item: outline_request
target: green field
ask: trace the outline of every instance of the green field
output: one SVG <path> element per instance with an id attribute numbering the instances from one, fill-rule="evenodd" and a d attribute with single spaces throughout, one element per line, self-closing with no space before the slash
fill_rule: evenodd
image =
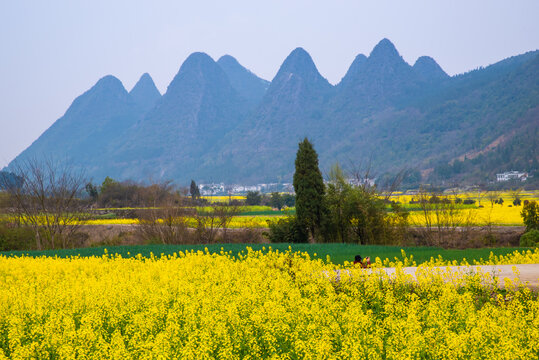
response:
<path id="1" fill-rule="evenodd" d="M 471 249 L 461 250 L 432 247 L 406 247 L 371 245 L 337 244 L 295 244 L 282 243 L 278 244 L 222 244 L 200 245 L 163 245 L 155 244 L 151 245 L 119 246 L 106 247 L 108 254 L 118 254 L 124 257 L 132 257 L 140 254 L 145 257 L 166 255 L 193 250 L 202 252 L 206 247 L 210 253 L 219 253 L 222 249 L 236 254 L 246 250 L 247 246 L 255 250 L 267 250 L 270 246 L 273 250 L 286 251 L 290 247 L 295 251 L 307 252 L 313 257 L 324 259 L 329 256 L 332 263 L 342 264 L 346 261 L 353 261 L 355 255 L 360 254 L 363 258 L 368 256 L 372 259 L 379 257 L 383 260 L 387 258 L 393 260 L 395 257 L 402 260 L 401 249 L 405 251 L 408 256 L 412 255 L 417 263 L 427 261 L 432 257 L 440 255 L 446 260 L 455 260 L 460 261 L 465 257 L 470 263 L 474 260 L 487 259 L 491 252 L 495 255 L 506 255 L 516 250 L 527 250 L 527 248 L 512 247 Z M 102 256 L 105 252 L 105 247 L 95 247 L 91 248 L 67 249 L 36 251 L 22 251 L 0 252 L 0 256 L 49 256 L 68 257 L 80 255 L 84 257 L 89 256 Z"/>

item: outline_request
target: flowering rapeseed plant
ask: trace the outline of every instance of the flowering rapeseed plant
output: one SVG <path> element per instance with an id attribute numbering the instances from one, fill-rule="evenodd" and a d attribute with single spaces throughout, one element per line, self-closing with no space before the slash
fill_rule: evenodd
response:
<path id="1" fill-rule="evenodd" d="M 539 264 L 539 248 L 535 248 L 534 250 L 526 250 L 520 251 L 516 250 L 512 253 L 505 255 L 494 255 L 492 251 L 487 259 L 473 260 L 471 264 L 464 258 L 462 261 L 452 260 L 446 260 L 440 255 L 436 258 L 432 257 L 427 261 L 418 264 L 414 259 L 413 255 L 408 256 L 402 248 L 401 253 L 402 259 L 396 257 L 392 259 L 387 258 L 383 260 L 377 257 L 373 260 L 371 267 L 377 268 L 382 267 L 415 267 L 419 265 L 427 267 L 454 266 L 483 265 L 498 265 L 521 264 Z M 345 267 L 353 265 L 345 260 L 344 265 Z"/>
<path id="2" fill-rule="evenodd" d="M 125 258 L 107 253 L 100 257 L 62 259 L 58 258 L 0 257 L 0 359 L 58 358 L 65 359 L 351 359 L 445 359 L 467 358 L 488 359 L 530 359 L 539 357 L 539 303 L 536 295 L 526 289 L 516 289 L 506 295 L 473 276 L 447 281 L 452 275 L 424 266 L 414 282 L 400 271 L 391 280 L 379 270 L 366 271 L 355 267 L 340 273 L 340 282 L 335 279 L 338 266 L 310 257 L 305 253 L 280 252 L 271 250 L 263 253 L 250 250 L 235 257 L 230 253 L 211 254 L 207 251 L 180 253 L 170 256 Z M 513 256 L 537 256 L 537 252 Z"/>

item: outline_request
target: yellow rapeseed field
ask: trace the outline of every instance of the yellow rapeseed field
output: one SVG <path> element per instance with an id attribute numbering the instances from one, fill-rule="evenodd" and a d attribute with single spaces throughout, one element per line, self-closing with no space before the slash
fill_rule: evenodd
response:
<path id="1" fill-rule="evenodd" d="M 467 225 L 484 226 L 488 224 L 495 226 L 522 226 L 523 222 L 520 213 L 523 207 L 509 207 L 505 205 L 494 205 L 494 208 L 489 205 L 483 208 L 469 209 L 461 210 L 458 217 L 462 220 L 464 225 L 466 220 L 472 221 Z M 272 216 L 260 215 L 254 216 L 234 216 L 229 225 L 230 228 L 268 228 L 268 221 L 275 221 L 287 215 L 274 215 Z M 95 219 L 81 222 L 88 225 L 126 224 L 138 224 L 138 219 Z M 421 211 L 410 211 L 409 221 L 412 226 L 425 226 L 425 221 L 424 216 Z M 188 218 L 186 222 L 192 226 L 196 226 L 196 220 L 193 218 Z"/>
<path id="2" fill-rule="evenodd" d="M 476 201 L 476 205 L 485 205 L 489 204 L 489 195 L 494 192 L 466 192 L 454 194 L 449 193 L 441 196 L 454 200 L 455 196 L 463 200 L 469 199 Z M 392 200 L 399 201 L 400 203 L 407 204 L 411 201 L 418 200 L 418 195 L 404 194 L 396 192 L 389 198 Z M 532 201 L 533 200 L 539 200 L 539 191 L 520 191 L 517 196 L 523 201 L 526 200 Z M 508 206 L 513 200 L 513 194 L 509 191 L 503 191 L 501 192 L 495 192 L 497 198 L 502 198 Z"/>
<path id="3" fill-rule="evenodd" d="M 492 207 L 490 204 L 481 208 L 465 209 L 460 210 L 456 216 L 456 220 L 462 224 L 462 226 L 468 225 L 483 226 L 489 225 L 496 226 L 523 226 L 523 220 L 521 216 L 522 206 L 515 207 L 515 206 L 502 205 L 494 204 Z M 409 217 L 410 224 L 418 226 L 424 226 L 426 222 L 425 219 L 425 215 L 420 211 L 411 211 Z"/>
<path id="4" fill-rule="evenodd" d="M 228 225 L 229 228 L 268 228 L 268 221 L 274 221 L 279 218 L 284 216 L 262 216 L 234 216 L 230 221 Z M 140 220 L 136 219 L 97 219 L 95 220 L 90 220 L 82 222 L 83 224 L 90 225 L 124 224 L 122 225 L 131 224 L 138 224 Z M 196 227 L 197 223 L 196 219 L 192 217 L 188 217 L 186 220 L 187 225 L 191 227 Z"/>
<path id="5" fill-rule="evenodd" d="M 503 204 L 492 204 L 489 199 L 492 193 L 485 192 L 483 193 L 472 192 L 468 193 L 461 193 L 456 196 L 462 200 L 469 199 L 475 201 L 475 204 L 470 208 L 463 207 L 458 213 L 456 220 L 460 222 L 464 225 L 485 226 L 489 225 L 494 226 L 523 226 L 523 221 L 521 216 L 522 206 L 513 206 L 513 197 L 510 192 L 502 192 L 496 193 L 496 199 L 502 198 L 504 200 Z M 424 226 L 426 223 L 424 214 L 419 210 L 410 211 L 409 221 L 412 226 Z M 418 195 L 408 195 L 396 194 L 389 199 L 400 202 L 402 204 L 410 204 L 411 201 L 418 201 Z M 539 193 L 530 191 L 522 191 L 518 197 L 523 201 L 539 201 Z M 440 197 L 454 200 L 455 195 L 446 195 Z"/>
<path id="6" fill-rule="evenodd" d="M 431 272 L 428 266 L 421 267 L 416 283 L 401 272 L 390 281 L 375 269 L 372 274 L 357 268 L 341 273 L 340 281 L 336 281 L 335 265 L 312 259 L 306 254 L 250 251 L 239 258 L 223 253 L 193 252 L 158 258 L 124 258 L 113 256 L 62 259 L 58 258 L 0 257 L 0 359 L 350 359 L 537 359 L 539 355 L 539 301 L 530 290 L 518 287 L 503 294 L 490 285 L 482 285 L 481 275 L 457 278 L 445 273 Z M 520 255 L 522 260 L 539 256 L 537 252 Z"/>
<path id="7" fill-rule="evenodd" d="M 496 196 L 504 199 L 503 205 L 497 204 L 491 204 L 487 197 L 488 193 L 477 194 L 479 193 L 466 193 L 458 194 L 459 199 L 471 199 L 476 201 L 475 205 L 465 206 L 458 212 L 456 221 L 461 223 L 463 227 L 468 225 L 479 226 L 523 226 L 523 221 L 521 216 L 522 206 L 513 206 L 510 192 L 501 192 Z M 280 215 L 269 216 L 263 215 L 258 215 L 254 216 L 237 216 L 233 218 L 229 226 L 232 228 L 266 228 L 268 225 L 268 221 L 276 221 Z M 85 222 L 87 224 L 134 224 L 138 223 L 138 219 L 99 219 Z M 416 210 L 411 210 L 409 216 L 409 223 L 413 226 L 425 226 L 426 223 L 423 212 Z M 411 206 L 410 201 L 417 200 L 418 195 L 411 195 L 396 194 L 389 199 Z M 539 201 L 539 194 L 536 192 L 524 192 L 519 195 L 522 200 Z M 264 211 L 271 208 L 262 206 L 252 207 L 246 207 L 241 211 Z M 216 196 L 207 198 L 212 202 L 219 201 L 228 201 L 228 196 Z M 211 207 L 197 209 L 201 211 L 212 211 Z M 192 225 L 196 223 L 194 219 L 189 219 L 188 223 Z M 453 200 L 454 195 L 441 196 Z M 241 196 L 232 196 L 240 200 Z M 478 207 L 480 198 L 482 207 Z M 435 221 L 432 225 L 436 225 Z"/>
<path id="8" fill-rule="evenodd" d="M 227 203 L 231 200 L 245 200 L 246 198 L 245 196 L 241 195 L 214 195 L 212 196 L 202 196 L 202 198 L 207 200 L 211 203 Z"/>

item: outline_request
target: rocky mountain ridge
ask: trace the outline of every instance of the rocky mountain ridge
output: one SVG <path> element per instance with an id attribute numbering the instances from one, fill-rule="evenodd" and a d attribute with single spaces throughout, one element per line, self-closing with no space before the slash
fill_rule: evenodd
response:
<path id="1" fill-rule="evenodd" d="M 63 158 L 85 169 L 90 177 L 99 182 L 107 175 L 120 180 L 153 181 L 170 179 L 183 184 L 192 178 L 202 182 L 289 182 L 293 173 L 293 162 L 298 142 L 307 136 L 312 140 L 320 156 L 322 169 L 327 170 L 335 161 L 350 167 L 368 163 L 376 173 L 393 172 L 404 167 L 425 170 L 437 180 L 486 177 L 510 165 L 533 171 L 539 161 L 536 143 L 527 136 L 539 128 L 539 53 L 535 51 L 509 58 L 487 67 L 450 78 L 432 57 L 422 56 L 412 65 L 405 62 L 389 39 L 382 39 L 368 56 L 358 54 L 339 84 L 333 86 L 319 73 L 310 55 L 303 48 L 297 48 L 290 53 L 271 82 L 259 78 L 228 54 L 216 61 L 204 53 L 194 53 L 187 58 L 163 95 L 159 93 L 149 74 L 143 74 L 133 89 L 128 93 L 119 80 L 109 75 L 99 80 L 96 85 L 76 99 L 65 114 L 14 160 L 43 156 Z M 458 158 L 465 160 L 465 173 L 452 168 Z M 481 151 L 499 137 L 505 140 L 487 152 Z M 473 159 L 462 157 L 467 153 L 482 153 Z M 514 155 L 493 156 L 500 152 Z"/>

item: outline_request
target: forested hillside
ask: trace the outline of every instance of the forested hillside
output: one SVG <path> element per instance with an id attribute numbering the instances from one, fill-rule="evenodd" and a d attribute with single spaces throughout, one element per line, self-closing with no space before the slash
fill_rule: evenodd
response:
<path id="1" fill-rule="evenodd" d="M 300 47 L 290 53 L 271 82 L 259 78 L 228 54 L 215 61 L 205 53 L 195 53 L 187 58 L 163 95 L 159 94 L 149 75 L 145 74 L 129 93 L 114 76 L 105 76 L 91 89 L 76 99 L 63 117 L 58 120 L 15 160 L 31 157 L 50 156 L 65 159 L 85 169 L 98 182 L 108 175 L 118 179 L 148 180 L 171 179 L 179 184 L 194 178 L 201 182 L 291 182 L 296 145 L 305 137 L 310 138 L 320 155 L 321 169 L 326 170 L 337 161 L 345 167 L 369 163 L 375 174 L 393 173 L 403 168 L 418 169 L 423 175 L 423 182 L 475 182 L 492 180 L 496 172 L 512 170 L 537 172 L 539 160 L 537 141 L 539 124 L 539 51 L 534 51 L 509 58 L 489 66 L 451 77 L 430 57 L 422 56 L 412 65 L 408 64 L 389 40 L 384 39 L 367 55 L 358 55 L 339 84 L 331 85 L 318 71 L 309 54 Z"/>

